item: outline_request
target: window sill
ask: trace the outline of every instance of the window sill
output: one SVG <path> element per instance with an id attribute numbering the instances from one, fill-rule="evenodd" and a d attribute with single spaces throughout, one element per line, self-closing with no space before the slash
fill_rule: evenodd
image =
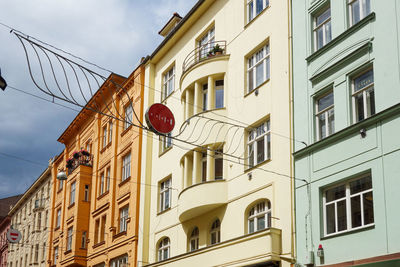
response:
<path id="1" fill-rule="evenodd" d="M 134 126 L 130 125 L 129 127 L 122 131 L 121 136 L 122 137 Z"/>
<path id="2" fill-rule="evenodd" d="M 169 207 L 163 210 L 158 212 L 157 214 L 158 215 L 156 216 L 161 215 L 165 213 L 170 210 L 171 210 L 171 207 Z"/>
<path id="3" fill-rule="evenodd" d="M 120 187 L 129 182 L 131 177 L 126 178 L 123 182 L 122 180 L 118 185 Z"/>
<path id="4" fill-rule="evenodd" d="M 100 150 L 100 153 L 102 153 L 106 150 L 111 146 L 111 142 L 110 142 Z"/>
<path id="5" fill-rule="evenodd" d="M 265 8 L 250 21 L 247 22 L 247 23 L 244 27 L 245 30 L 250 25 L 260 16 L 269 9 L 271 5 L 270 4 Z M 247 9 L 247 5 L 246 8 L 246 17 L 247 15 L 248 10 Z M 246 19 L 247 21 L 247 18 Z"/>
<path id="6" fill-rule="evenodd" d="M 70 209 L 75 206 L 75 202 L 74 202 L 68 206 L 68 209 Z"/>
<path id="7" fill-rule="evenodd" d="M 114 235 L 113 238 L 114 239 L 115 239 L 122 236 L 126 236 L 127 235 L 127 231 L 121 231 L 123 232 L 119 232 L 119 233 Z"/>
<path id="8" fill-rule="evenodd" d="M 64 255 L 66 255 L 72 252 L 72 250 L 70 249 L 66 251 L 65 250 Z"/>
<path id="9" fill-rule="evenodd" d="M 251 91 L 246 93 L 244 96 L 244 98 L 245 98 L 250 95 L 254 93 L 267 83 L 270 81 L 270 78 L 269 78 L 263 82 L 258 86 Z"/>
<path id="10" fill-rule="evenodd" d="M 165 154 L 172 149 L 173 146 L 171 144 L 171 146 L 167 148 L 163 151 L 159 153 L 159 157 L 160 157 Z"/>
<path id="11" fill-rule="evenodd" d="M 169 98 L 174 94 L 175 90 L 175 88 L 168 96 L 163 99 L 161 99 L 161 103 L 166 104 L 168 103 L 166 103 Z"/>
<path id="12" fill-rule="evenodd" d="M 94 249 L 101 246 L 105 244 L 105 241 L 104 240 L 92 246 L 93 250 Z"/>
<path id="13" fill-rule="evenodd" d="M 245 170 L 245 174 L 246 173 L 253 170 L 258 168 L 267 163 L 271 161 L 271 158 L 264 160 L 263 162 L 259 163 L 258 164 L 251 167 Z"/>
<path id="14" fill-rule="evenodd" d="M 109 194 L 109 190 L 106 191 L 97 197 L 97 200 L 99 200 L 105 196 Z"/>
<path id="15" fill-rule="evenodd" d="M 63 188 L 59 188 L 57 191 L 57 193 L 58 195 L 61 191 L 62 193 Z M 29 213 L 29 215 L 30 215 L 30 214 Z"/>
<path id="16" fill-rule="evenodd" d="M 54 228 L 54 231 L 56 231 L 60 229 L 60 226 L 58 226 Z"/>
<path id="17" fill-rule="evenodd" d="M 321 240 L 325 240 L 336 237 L 344 236 L 344 235 L 357 233 L 359 232 L 368 230 L 376 228 L 374 223 L 372 224 L 368 224 L 370 225 L 363 226 L 348 230 L 337 233 L 336 233 L 321 237 Z"/>

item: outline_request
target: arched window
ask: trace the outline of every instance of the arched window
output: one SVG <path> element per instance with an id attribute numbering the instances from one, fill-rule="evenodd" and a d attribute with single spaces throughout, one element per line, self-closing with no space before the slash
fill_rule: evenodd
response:
<path id="1" fill-rule="evenodd" d="M 170 241 L 168 237 L 166 237 L 160 241 L 158 247 L 158 261 L 160 261 L 168 259 L 170 256 Z"/>
<path id="2" fill-rule="evenodd" d="M 197 250 L 199 247 L 199 231 L 198 227 L 195 227 L 191 233 L 191 234 L 189 242 L 189 250 L 192 251 Z"/>
<path id="3" fill-rule="evenodd" d="M 220 221 L 221 220 L 217 219 L 213 222 L 210 233 L 210 241 L 211 245 L 216 244 L 220 242 Z"/>
<path id="4" fill-rule="evenodd" d="M 267 228 L 271 227 L 271 209 L 270 211 L 271 206 L 269 201 L 263 201 L 254 205 L 250 210 L 248 216 L 248 232 L 251 233 Z"/>

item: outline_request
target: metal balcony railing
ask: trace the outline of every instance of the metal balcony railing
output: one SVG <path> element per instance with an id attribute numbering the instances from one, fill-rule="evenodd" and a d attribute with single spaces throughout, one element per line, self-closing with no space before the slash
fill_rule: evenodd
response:
<path id="1" fill-rule="evenodd" d="M 193 66 L 207 59 L 220 56 L 226 54 L 226 41 L 215 41 L 207 43 L 201 46 L 196 47 L 195 49 L 188 54 L 183 63 L 182 69 L 182 73 L 184 73 Z"/>
<path id="2" fill-rule="evenodd" d="M 84 166 L 93 167 L 93 155 L 87 155 L 89 156 L 83 155 L 81 155 L 77 158 L 72 158 L 72 162 L 68 165 L 70 166 L 67 165 L 68 171 L 68 173 L 72 173 L 76 168 L 82 165 Z"/>

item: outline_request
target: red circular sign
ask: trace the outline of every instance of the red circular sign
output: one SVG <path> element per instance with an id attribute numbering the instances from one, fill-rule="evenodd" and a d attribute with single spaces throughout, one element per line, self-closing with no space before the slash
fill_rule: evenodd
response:
<path id="1" fill-rule="evenodd" d="M 158 103 L 151 105 L 148 109 L 145 116 L 146 117 L 146 121 L 149 127 L 157 132 L 162 134 L 166 134 L 170 133 L 173 129 L 175 124 L 175 120 L 173 114 L 170 109 L 166 106 L 162 104 Z"/>
<path id="2" fill-rule="evenodd" d="M 21 233 L 18 230 L 14 229 L 9 229 L 6 235 L 9 242 L 12 243 L 16 243 L 20 241 L 22 237 Z"/>

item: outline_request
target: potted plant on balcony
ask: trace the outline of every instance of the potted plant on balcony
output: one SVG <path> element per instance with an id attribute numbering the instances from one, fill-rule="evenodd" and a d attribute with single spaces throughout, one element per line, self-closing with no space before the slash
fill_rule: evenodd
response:
<path id="1" fill-rule="evenodd" d="M 70 169 L 71 168 L 73 167 L 73 162 L 74 162 L 73 158 L 69 158 L 68 160 L 67 158 L 66 164 L 66 168 Z"/>
<path id="2" fill-rule="evenodd" d="M 73 154 L 73 158 L 75 159 L 79 159 L 80 155 L 80 152 L 76 151 L 74 151 Z"/>
<path id="3" fill-rule="evenodd" d="M 80 153 L 84 156 L 90 156 L 90 154 L 87 150 L 83 149 L 81 149 Z"/>
<path id="4" fill-rule="evenodd" d="M 213 54 L 216 55 L 222 55 L 223 51 L 223 49 L 218 45 L 220 44 L 216 44 L 213 49 Z"/>

